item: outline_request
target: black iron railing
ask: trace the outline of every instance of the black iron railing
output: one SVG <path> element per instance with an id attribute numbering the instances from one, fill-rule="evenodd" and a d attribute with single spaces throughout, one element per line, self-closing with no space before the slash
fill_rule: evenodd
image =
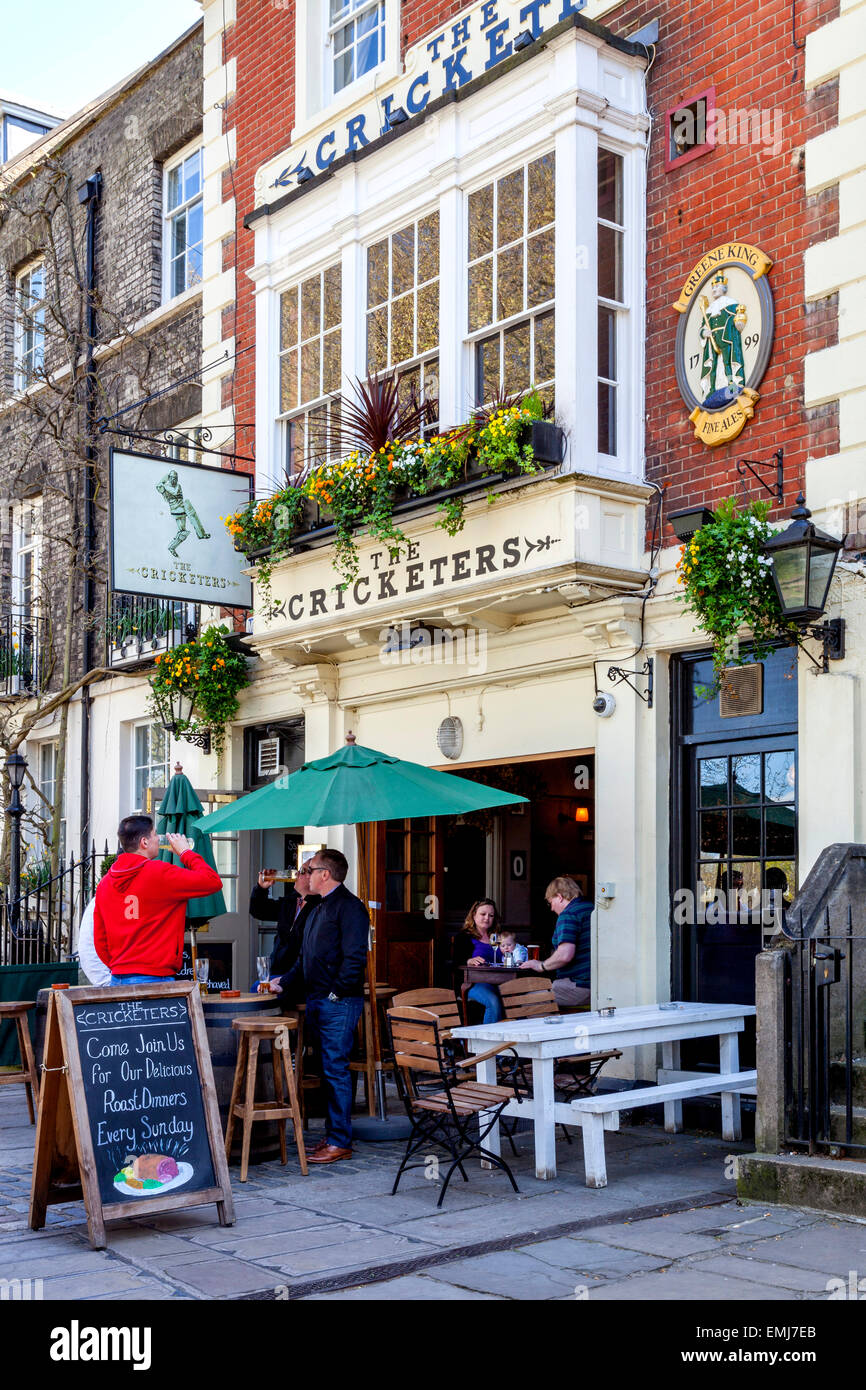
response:
<path id="1" fill-rule="evenodd" d="M 108 596 L 106 631 L 106 665 L 129 665 L 150 660 L 157 654 L 171 649 L 183 643 L 197 631 L 199 620 L 199 606 L 175 600 L 165 600 L 111 591 Z"/>
<path id="2" fill-rule="evenodd" d="M 837 1156 L 847 1151 L 861 1158 L 866 1152 L 866 1068 L 864 1047 L 866 1024 L 866 941 L 861 922 L 855 923 L 850 904 L 841 914 L 842 920 L 831 924 L 830 909 L 826 907 L 822 926 L 812 935 L 794 942 L 786 954 L 785 981 L 785 1038 L 786 1142 L 812 1153 L 831 1152 Z"/>
<path id="3" fill-rule="evenodd" d="M 36 694 L 41 690 L 44 678 L 45 619 L 11 611 L 0 616 L 0 692 L 6 696 L 17 695 L 27 696 Z"/>
<path id="4" fill-rule="evenodd" d="M 58 962 L 70 959 L 77 945 L 77 933 L 82 914 L 94 892 L 103 859 L 109 854 L 107 843 L 101 852 L 93 845 L 88 855 L 77 861 L 73 854 L 53 876 L 47 866 L 22 870 L 21 895 L 17 901 L 10 901 L 7 888 L 0 889 L 0 966 Z"/>

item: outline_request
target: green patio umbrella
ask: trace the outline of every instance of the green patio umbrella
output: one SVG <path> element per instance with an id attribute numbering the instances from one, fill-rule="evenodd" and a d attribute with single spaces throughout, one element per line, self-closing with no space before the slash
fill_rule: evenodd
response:
<path id="1" fill-rule="evenodd" d="M 185 835 L 193 840 L 193 847 L 212 868 L 216 867 L 210 840 L 200 827 L 204 808 L 191 783 L 183 773 L 181 765 L 177 762 L 174 773 L 158 810 L 157 833 L 173 833 Z M 186 911 L 186 922 L 192 928 L 228 912 L 221 890 L 204 897 L 189 899 Z M 175 861 L 175 857 L 170 849 L 160 851 L 160 858 L 167 862 Z"/>
<path id="2" fill-rule="evenodd" d="M 457 815 L 496 806 L 527 802 L 527 798 L 419 765 L 356 744 L 353 733 L 348 735 L 347 745 L 329 756 L 303 764 L 300 769 L 202 818 L 197 825 L 208 834 L 218 830 L 269 829 L 295 825 L 316 826 L 359 825 L 359 882 L 362 898 L 368 899 L 367 826 L 371 823 L 396 819 L 445 815 Z M 381 1057 L 376 993 L 375 930 L 376 904 L 370 903 L 373 927 L 368 957 L 372 1045 L 377 1062 Z"/>
<path id="3" fill-rule="evenodd" d="M 526 798 L 373 750 L 352 742 L 324 758 L 305 763 L 297 771 L 227 805 L 197 822 L 204 833 L 244 829 L 269 829 L 295 825 L 324 826 L 359 824 L 421 816 L 458 815 L 496 806 L 526 802 Z"/>

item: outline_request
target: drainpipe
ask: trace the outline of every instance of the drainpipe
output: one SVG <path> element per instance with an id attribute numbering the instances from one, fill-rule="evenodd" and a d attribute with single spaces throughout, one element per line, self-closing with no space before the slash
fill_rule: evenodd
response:
<path id="1" fill-rule="evenodd" d="M 96 290 L 96 215 L 102 191 L 102 174 L 97 170 L 77 190 L 79 203 L 86 208 L 86 291 L 87 299 L 85 380 L 84 384 L 85 452 L 84 493 L 84 598 L 85 624 L 83 638 L 84 675 L 92 669 L 93 636 L 91 622 L 95 606 L 95 588 L 92 569 L 96 540 L 95 507 L 95 474 L 98 458 L 95 442 L 97 406 L 94 366 L 94 348 L 97 329 L 95 296 Z M 83 686 L 81 707 L 80 858 L 85 861 L 89 851 L 91 811 L 90 796 L 91 695 L 89 686 Z M 87 872 L 84 868 L 82 886 L 86 890 Z"/>

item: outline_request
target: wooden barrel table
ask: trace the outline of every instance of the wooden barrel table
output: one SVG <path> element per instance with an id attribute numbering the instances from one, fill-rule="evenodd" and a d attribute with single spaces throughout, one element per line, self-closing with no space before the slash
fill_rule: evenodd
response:
<path id="1" fill-rule="evenodd" d="M 203 998 L 202 1002 L 217 1099 L 222 1126 L 225 1133 L 238 1052 L 238 1032 L 232 1029 L 232 1019 L 238 1017 L 273 1016 L 279 1012 L 278 996 L 242 993 L 238 998 L 225 999 L 216 993 Z M 280 1158 L 278 1124 L 261 1122 L 253 1126 L 250 1156 L 252 1164 Z M 265 1074 L 271 1069 L 261 1067 L 257 1083 L 259 1098 L 272 1098 L 272 1093 L 263 1091 L 273 1080 Z M 232 1161 L 240 1161 L 241 1133 L 236 1129 L 232 1147 Z"/>

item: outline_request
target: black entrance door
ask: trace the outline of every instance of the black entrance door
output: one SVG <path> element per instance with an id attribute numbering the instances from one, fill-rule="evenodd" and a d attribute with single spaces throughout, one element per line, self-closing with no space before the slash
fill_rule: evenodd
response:
<path id="1" fill-rule="evenodd" d="M 673 822 L 675 854 L 672 869 L 673 997 L 700 1002 L 755 1003 L 755 958 L 772 926 L 767 912 L 790 902 L 797 889 L 797 775 L 796 666 L 789 648 L 774 653 L 764 662 L 762 710 L 724 718 L 719 694 L 714 691 L 711 664 L 706 657 L 682 658 L 677 662 Z M 741 1063 L 754 1065 L 754 1027 L 748 1028 L 741 1045 Z M 692 1064 L 717 1062 L 706 1046 L 690 1048 Z"/>

